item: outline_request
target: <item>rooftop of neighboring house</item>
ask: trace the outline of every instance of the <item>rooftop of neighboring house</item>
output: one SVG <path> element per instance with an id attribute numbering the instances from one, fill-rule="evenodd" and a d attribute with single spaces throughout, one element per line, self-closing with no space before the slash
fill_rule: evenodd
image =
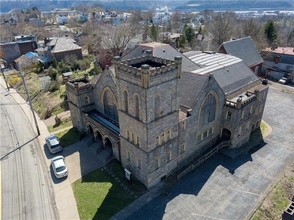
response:
<path id="1" fill-rule="evenodd" d="M 22 41 L 20 42 L 25 41 L 36 41 L 36 36 L 30 35 L 19 35 L 14 37 L 15 41 Z"/>
<path id="2" fill-rule="evenodd" d="M 275 48 L 266 48 L 263 50 L 261 51 L 266 52 L 271 52 L 277 54 L 281 54 L 292 55 L 293 57 L 294 53 L 294 47 L 279 47 Z"/>
<path id="3" fill-rule="evenodd" d="M 73 39 L 66 37 L 62 37 L 60 38 L 52 38 L 48 44 L 47 42 L 47 46 L 51 46 L 54 48 L 50 51 L 53 53 L 56 53 L 61 52 L 74 50 L 81 49 L 81 47 L 74 43 L 77 42 Z"/>
<path id="4" fill-rule="evenodd" d="M 24 54 L 15 60 L 16 63 L 19 63 L 25 65 L 35 59 L 36 61 L 38 57 L 38 54 L 33 52 L 29 52 L 25 54 Z"/>
<path id="5" fill-rule="evenodd" d="M 262 63 L 264 61 L 263 60 L 255 45 L 255 44 L 251 38 L 252 37 L 243 37 L 245 38 L 236 39 L 225 42 L 221 45 L 218 51 L 219 52 L 224 53 L 235 56 L 243 60 L 247 66 L 251 67 Z"/>

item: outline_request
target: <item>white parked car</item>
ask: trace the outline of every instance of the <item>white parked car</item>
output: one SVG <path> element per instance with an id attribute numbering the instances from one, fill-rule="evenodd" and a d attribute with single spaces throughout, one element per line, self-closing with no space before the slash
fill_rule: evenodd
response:
<path id="1" fill-rule="evenodd" d="M 288 83 L 287 82 L 287 78 L 286 77 L 282 77 L 279 81 L 279 83 L 284 84 Z"/>
<path id="2" fill-rule="evenodd" d="M 61 147 L 60 142 L 57 136 L 55 135 L 51 135 L 45 138 L 46 144 L 50 153 L 54 154 L 59 152 L 63 150 L 62 145 Z"/>
<path id="3" fill-rule="evenodd" d="M 68 171 L 65 163 L 64 158 L 63 156 L 57 156 L 51 159 L 51 164 L 54 174 L 56 177 L 57 178 L 62 178 L 67 176 L 68 175 Z"/>

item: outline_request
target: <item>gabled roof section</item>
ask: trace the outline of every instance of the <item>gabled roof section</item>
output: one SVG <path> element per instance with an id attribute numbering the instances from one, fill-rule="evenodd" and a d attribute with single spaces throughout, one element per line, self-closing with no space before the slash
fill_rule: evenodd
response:
<path id="1" fill-rule="evenodd" d="M 243 38 L 237 39 L 225 42 L 220 46 L 219 51 L 219 52 L 228 54 L 239 58 L 242 59 L 247 66 L 251 67 L 255 65 L 259 64 L 263 62 L 263 60 L 255 45 L 255 44 L 251 38 L 252 37 L 245 37 Z"/>
<path id="2" fill-rule="evenodd" d="M 179 88 L 179 103 L 182 105 L 192 108 L 196 99 L 201 91 L 203 87 L 206 83 L 208 81 L 209 77 L 207 76 L 196 74 L 189 72 L 183 72 L 178 84 Z"/>
<path id="3" fill-rule="evenodd" d="M 60 52 L 69 51 L 80 49 L 82 48 L 76 44 L 75 45 L 75 40 L 70 38 L 62 37 L 64 38 L 60 38 L 54 39 L 48 44 L 53 45 L 55 45 L 53 49 L 51 51 L 52 53 L 56 53 Z"/>
<path id="4" fill-rule="evenodd" d="M 182 58 L 182 71 L 192 71 L 201 68 L 201 66 L 195 63 L 190 60 L 184 55 L 168 44 L 165 44 L 156 42 L 152 42 L 152 43 L 139 44 L 132 50 L 121 58 L 124 60 L 145 56 L 147 50 L 151 50 L 154 57 L 158 57 L 164 59 L 170 60 L 174 60 L 174 57 L 179 56 L 183 57 Z"/>
<path id="5" fill-rule="evenodd" d="M 114 84 L 116 84 L 115 71 L 113 66 L 109 67 L 109 69 L 105 69 L 102 73 L 100 73 L 94 77 L 91 81 L 91 82 L 93 85 L 93 86 L 97 85 L 97 84 L 102 77 L 102 76 L 107 75 L 109 75 L 113 81 Z"/>
<path id="6" fill-rule="evenodd" d="M 212 74 L 215 79 L 226 95 L 229 95 L 243 88 L 244 87 L 257 82 L 261 80 L 251 71 L 251 70 L 246 64 L 242 62 L 239 62 L 232 65 L 215 70 Z"/>
<path id="7" fill-rule="evenodd" d="M 201 75 L 206 76 L 212 75 L 214 78 L 221 88 L 226 95 L 229 95 L 250 84 L 260 81 L 259 79 L 245 63 L 240 59 L 236 57 L 230 55 L 212 52 L 207 52 L 191 51 L 184 54 L 194 62 L 198 63 L 204 67 L 197 70 L 192 71 L 192 73 Z"/>

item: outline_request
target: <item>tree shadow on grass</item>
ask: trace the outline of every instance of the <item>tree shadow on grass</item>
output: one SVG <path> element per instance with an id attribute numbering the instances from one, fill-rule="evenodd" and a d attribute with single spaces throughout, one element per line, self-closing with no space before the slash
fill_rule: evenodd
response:
<path id="1" fill-rule="evenodd" d="M 105 167 L 92 172 L 84 177 L 83 176 L 81 181 L 76 181 L 73 185 L 75 196 L 78 202 L 78 207 L 81 219 L 108 219 L 116 213 L 121 210 L 136 199 L 138 193 L 142 193 L 146 191 L 146 188 L 140 183 L 136 182 L 129 184 L 125 179 L 121 179 L 118 172 L 123 171 L 123 169 L 118 161 L 113 161 Z"/>
<path id="2" fill-rule="evenodd" d="M 74 127 L 66 131 L 62 132 L 56 135 L 59 136 L 60 141 L 62 146 L 65 147 L 69 146 L 79 141 L 80 141 L 80 137 L 81 135 L 79 131 L 75 128 Z"/>

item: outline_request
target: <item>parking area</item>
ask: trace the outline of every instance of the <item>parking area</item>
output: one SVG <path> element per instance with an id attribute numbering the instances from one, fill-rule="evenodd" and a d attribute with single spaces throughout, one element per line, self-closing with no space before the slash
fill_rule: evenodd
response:
<path id="1" fill-rule="evenodd" d="M 116 215 L 114 219 L 121 219 L 127 217 L 127 219 L 208 219 L 248 219 L 251 215 L 259 203 L 264 197 L 272 184 L 282 175 L 286 165 L 294 159 L 294 120 L 293 116 L 294 108 L 294 91 L 292 87 L 285 87 L 274 84 L 270 88 L 267 100 L 263 119 L 273 128 L 272 133 L 264 140 L 264 144 L 258 146 L 254 149 L 233 159 L 221 154 L 216 155 L 209 160 L 193 172 L 188 175 L 170 189 L 166 189 L 165 192 L 147 202 L 134 211 L 124 215 Z"/>

